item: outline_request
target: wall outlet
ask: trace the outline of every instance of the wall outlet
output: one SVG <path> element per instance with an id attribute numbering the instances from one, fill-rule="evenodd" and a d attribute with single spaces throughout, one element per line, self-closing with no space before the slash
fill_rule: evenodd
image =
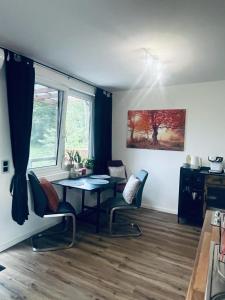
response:
<path id="1" fill-rule="evenodd" d="M 2 173 L 8 173 L 9 171 L 9 161 L 7 160 L 3 160 L 1 165 Z"/>

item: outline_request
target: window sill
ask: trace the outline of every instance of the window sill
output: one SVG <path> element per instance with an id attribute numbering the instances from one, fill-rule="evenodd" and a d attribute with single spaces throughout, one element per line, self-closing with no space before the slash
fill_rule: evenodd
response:
<path id="1" fill-rule="evenodd" d="M 50 181 L 64 179 L 69 177 L 69 172 L 64 170 L 57 167 L 50 167 L 48 168 L 42 168 L 30 169 L 27 171 L 31 170 L 35 173 L 38 178 L 43 177 L 44 177 Z"/>

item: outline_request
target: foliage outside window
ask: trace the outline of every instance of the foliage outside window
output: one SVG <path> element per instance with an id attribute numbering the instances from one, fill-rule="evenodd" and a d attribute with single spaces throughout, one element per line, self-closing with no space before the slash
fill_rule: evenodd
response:
<path id="1" fill-rule="evenodd" d="M 72 94 L 68 96 L 67 106 L 65 130 L 66 135 L 65 144 L 65 154 L 72 151 L 78 151 L 82 158 L 87 158 L 89 153 L 90 141 L 90 137 L 91 115 L 91 102 L 81 97 L 83 96 L 77 96 Z"/>
<path id="2" fill-rule="evenodd" d="M 31 140 L 30 147 L 29 168 L 48 167 L 57 165 L 58 142 L 59 128 L 60 102 L 60 95 L 63 95 L 59 90 L 55 89 L 39 84 L 35 84 L 34 93 L 34 101 L 33 114 L 32 127 Z"/>

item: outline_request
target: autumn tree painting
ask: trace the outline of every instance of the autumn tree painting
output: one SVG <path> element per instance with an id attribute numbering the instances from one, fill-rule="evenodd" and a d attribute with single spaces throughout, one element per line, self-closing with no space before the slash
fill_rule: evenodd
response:
<path id="1" fill-rule="evenodd" d="M 185 122 L 186 110 L 182 109 L 172 109 L 170 110 L 142 110 L 128 111 L 128 126 L 127 147 L 132 148 L 143 148 L 154 149 L 167 150 L 184 151 Z"/>

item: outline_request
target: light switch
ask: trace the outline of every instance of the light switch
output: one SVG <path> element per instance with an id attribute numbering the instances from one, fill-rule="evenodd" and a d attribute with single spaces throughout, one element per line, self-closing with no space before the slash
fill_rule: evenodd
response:
<path id="1" fill-rule="evenodd" d="M 9 161 L 5 160 L 3 161 L 2 162 L 2 172 L 5 173 L 9 172 Z"/>

